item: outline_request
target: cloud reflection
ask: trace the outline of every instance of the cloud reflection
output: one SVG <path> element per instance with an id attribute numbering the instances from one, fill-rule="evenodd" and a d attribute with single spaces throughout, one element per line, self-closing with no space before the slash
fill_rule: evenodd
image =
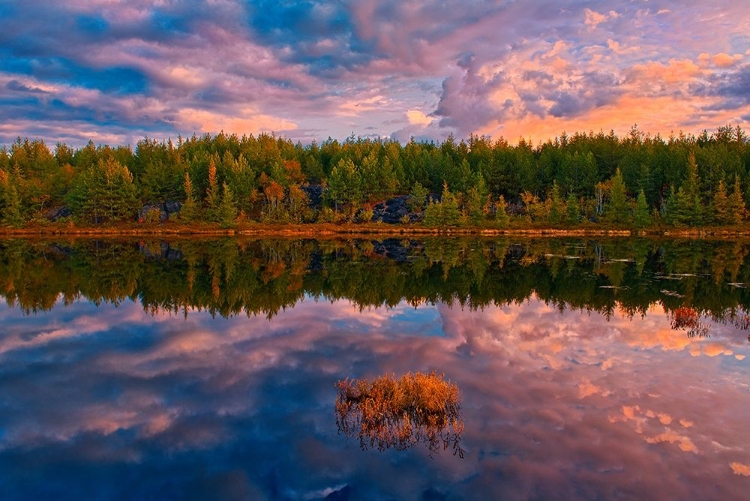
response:
<path id="1" fill-rule="evenodd" d="M 347 301 L 318 301 L 308 298 L 270 320 L 263 317 L 212 318 L 207 312 L 193 312 L 187 317 L 146 313 L 134 302 L 96 307 L 84 301 L 27 318 L 16 309 L 0 308 L 6 330 L 0 340 L 0 487 L 12 499 L 53 494 L 57 497 L 111 497 L 119 492 L 135 497 L 190 498 L 211 493 L 215 498 L 321 499 L 330 495 L 360 499 L 471 498 L 480 492 L 495 498 L 741 498 L 746 489 L 746 465 L 750 463 L 747 370 L 734 355 L 746 355 L 748 348 L 732 326 L 715 326 L 710 339 L 692 338 L 670 328 L 667 314 L 653 307 L 644 318 L 615 314 L 609 321 L 599 314 L 557 309 L 533 298 L 517 305 L 473 311 L 443 304 L 370 309 L 363 312 Z M 421 448 L 370 454 L 338 435 L 332 410 L 338 379 L 436 370 L 461 387 L 466 459 L 457 463 L 449 454 L 429 459 Z"/>

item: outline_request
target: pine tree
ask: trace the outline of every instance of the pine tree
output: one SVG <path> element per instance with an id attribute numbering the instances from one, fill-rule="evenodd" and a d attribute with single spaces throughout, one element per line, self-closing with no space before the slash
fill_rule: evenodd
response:
<path id="1" fill-rule="evenodd" d="M 208 182 L 209 184 L 206 193 L 206 212 L 208 221 L 218 222 L 220 219 L 219 210 L 220 200 L 220 196 L 217 177 L 217 171 L 216 166 L 213 160 L 211 160 L 208 173 Z"/>
<path id="2" fill-rule="evenodd" d="M 473 226 L 480 226 L 484 219 L 484 214 L 482 208 L 482 197 L 477 187 L 471 187 L 466 194 L 466 215 Z"/>
<path id="3" fill-rule="evenodd" d="M 180 211 L 180 218 L 186 222 L 194 222 L 198 217 L 198 210 L 193 188 L 193 185 L 188 172 L 185 172 L 183 187 L 184 188 L 185 198 Z"/>
<path id="4" fill-rule="evenodd" d="M 423 225 L 429 227 L 434 228 L 442 226 L 443 222 L 442 209 L 442 204 L 434 200 L 430 199 L 427 203 L 424 213 Z"/>
<path id="5" fill-rule="evenodd" d="M 566 216 L 567 222 L 571 224 L 575 224 L 579 223 L 580 215 L 579 202 L 574 192 L 571 191 L 568 196 L 566 202 Z"/>
<path id="6" fill-rule="evenodd" d="M 642 228 L 648 226 L 651 222 L 651 217 L 649 212 L 649 208 L 645 194 L 644 190 L 642 188 L 638 194 L 636 201 L 634 216 L 634 223 L 636 228 Z"/>
<path id="7" fill-rule="evenodd" d="M 723 180 L 720 180 L 716 190 L 714 194 L 711 206 L 711 210 L 713 217 L 713 221 L 717 224 L 722 225 L 731 224 L 734 218 L 730 210 L 729 200 Z"/>
<path id="8" fill-rule="evenodd" d="M 445 226 L 458 226 L 460 222 L 461 218 L 458 201 L 455 196 L 450 191 L 447 183 L 444 183 L 441 203 L 442 221 Z"/>
<path id="9" fill-rule="evenodd" d="M 237 210 L 235 201 L 231 190 L 225 181 L 222 186 L 222 194 L 220 203 L 218 209 L 218 221 L 223 228 L 231 227 L 235 222 Z"/>
<path id="10" fill-rule="evenodd" d="M 411 194 L 409 202 L 410 206 L 413 211 L 421 212 L 424 208 L 427 201 L 428 190 L 422 186 L 419 182 L 415 182 L 411 190 Z"/>
<path id="11" fill-rule="evenodd" d="M 21 208 L 21 203 L 17 188 L 12 181 L 8 183 L 5 207 L 2 212 L 2 220 L 5 225 L 14 228 L 20 228 L 24 223 L 24 219 Z"/>
<path id="12" fill-rule="evenodd" d="M 507 206 L 503 195 L 500 195 L 496 205 L 496 215 L 495 219 L 496 223 L 499 227 L 504 228 L 508 226 L 510 221 L 506 210 Z"/>
<path id="13" fill-rule="evenodd" d="M 619 167 L 612 179 L 612 185 L 610 191 L 610 200 L 606 207 L 605 215 L 608 220 L 614 223 L 620 224 L 627 223 L 630 219 L 630 209 L 629 209 L 625 185 Z"/>
<path id="14" fill-rule="evenodd" d="M 729 197 L 729 209 L 732 219 L 732 224 L 741 224 L 746 215 L 747 211 L 742 194 L 740 180 L 739 176 L 735 176 L 735 180 L 732 193 Z"/>
<path id="15" fill-rule="evenodd" d="M 549 221 L 554 224 L 557 224 L 561 222 L 563 218 L 564 209 L 564 203 L 562 200 L 559 188 L 556 179 L 553 184 L 550 196 L 550 200 Z"/>

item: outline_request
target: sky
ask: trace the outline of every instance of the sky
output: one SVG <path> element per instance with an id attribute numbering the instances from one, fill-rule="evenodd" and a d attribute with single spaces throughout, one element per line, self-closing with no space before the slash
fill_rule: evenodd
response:
<path id="1" fill-rule="evenodd" d="M 132 0 L 0 0 L 0 144 L 9 144 L 18 136 L 72 144 L 134 144 L 145 136 L 158 139 L 207 133 L 273 133 L 304 142 L 351 136 L 440 140 L 451 134 L 462 139 L 474 133 L 495 138 L 545 140 L 564 132 L 612 130 L 621 135 L 635 125 L 650 134 L 695 133 L 729 124 L 750 128 L 750 10 L 744 0 L 616 0 L 592 1 L 570 0 L 350 0 L 346 1 Z"/>

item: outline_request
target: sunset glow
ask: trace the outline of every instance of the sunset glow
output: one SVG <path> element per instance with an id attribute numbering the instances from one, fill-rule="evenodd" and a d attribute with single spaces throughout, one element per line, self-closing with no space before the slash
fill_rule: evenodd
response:
<path id="1" fill-rule="evenodd" d="M 33 0 L 0 4 L 0 97 L 1 101 L 0 143 L 9 144 L 18 136 L 82 144 L 91 139 L 98 143 L 133 144 L 145 136 L 163 139 L 181 134 L 273 132 L 301 142 L 350 136 L 432 139 L 481 133 L 514 141 L 521 137 L 543 140 L 564 132 L 613 130 L 622 134 L 635 125 L 651 134 L 694 133 L 732 123 L 747 128 L 750 121 L 750 11 L 743 2 L 697 2 L 609 0 L 605 2 L 551 1 L 394 1 L 354 0 L 350 2 L 293 1 L 281 2 L 220 0 L 208 2 L 98 1 L 62 0 L 54 3 Z"/>

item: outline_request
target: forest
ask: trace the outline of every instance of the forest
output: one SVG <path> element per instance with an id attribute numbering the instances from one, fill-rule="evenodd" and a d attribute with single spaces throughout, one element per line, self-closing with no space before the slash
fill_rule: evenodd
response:
<path id="1" fill-rule="evenodd" d="M 474 136 L 462 141 L 451 136 L 439 143 L 413 140 L 403 145 L 396 141 L 352 136 L 341 142 L 334 139 L 304 145 L 272 134 L 196 136 L 164 141 L 143 138 L 135 147 L 88 144 L 78 149 L 59 142 L 52 148 L 39 139 L 20 139 L 0 150 L 0 225 L 6 229 L 58 227 L 63 228 L 121 225 L 176 225 L 230 228 L 261 224 L 352 223 L 383 224 L 382 208 L 396 199 L 405 209 L 391 222 L 433 228 L 456 227 L 504 228 L 511 227 L 608 227 L 641 228 L 727 226 L 736 228 L 747 220 L 750 197 L 750 143 L 743 129 L 729 125 L 695 135 L 653 136 L 634 127 L 622 138 L 611 132 L 564 134 L 536 145 L 522 138 L 515 146 L 505 140 Z"/>

